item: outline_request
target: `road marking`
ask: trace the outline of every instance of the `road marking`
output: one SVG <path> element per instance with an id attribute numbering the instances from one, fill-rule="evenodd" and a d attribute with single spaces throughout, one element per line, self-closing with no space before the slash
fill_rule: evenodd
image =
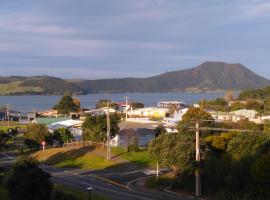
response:
<path id="1" fill-rule="evenodd" d="M 111 183 L 111 184 L 119 186 L 125 189 L 128 189 L 128 186 L 126 185 L 121 184 L 111 180 L 98 176 L 93 175 L 89 175 L 89 176 L 97 179 L 102 180 L 106 182 Z"/>

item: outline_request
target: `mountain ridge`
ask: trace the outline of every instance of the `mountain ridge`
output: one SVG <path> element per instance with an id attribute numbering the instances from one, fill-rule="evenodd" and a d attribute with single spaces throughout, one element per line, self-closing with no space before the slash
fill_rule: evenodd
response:
<path id="1" fill-rule="evenodd" d="M 258 75 L 240 63 L 231 64 L 220 62 L 207 61 L 195 67 L 187 69 L 175 71 L 166 72 L 162 74 L 154 76 L 142 78 L 117 78 L 92 80 L 78 79 L 64 79 L 48 76 L 42 76 L 24 77 L 20 76 L 4 77 L 0 77 L 0 95 L 20 95 L 35 94 L 62 95 L 66 90 L 77 94 L 102 93 L 131 92 L 152 92 L 156 93 L 161 92 L 211 92 L 231 90 L 241 91 L 241 90 L 261 88 L 270 85 L 270 80 Z"/>

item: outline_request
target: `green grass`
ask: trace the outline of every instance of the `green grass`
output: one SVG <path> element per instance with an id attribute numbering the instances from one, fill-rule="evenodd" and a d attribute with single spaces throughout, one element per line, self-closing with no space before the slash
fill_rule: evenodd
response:
<path id="1" fill-rule="evenodd" d="M 14 123 L 10 123 L 10 124 L 8 127 L 7 122 L 3 123 L 0 123 L 0 133 L 1 131 L 6 132 L 8 132 L 8 129 L 10 128 L 14 129 L 18 127 L 23 131 L 27 129 L 27 125 L 21 125 L 17 123 L 16 124 Z"/>
<path id="2" fill-rule="evenodd" d="M 48 149 L 43 152 L 44 151 L 39 151 L 31 155 L 41 161 L 43 161 L 47 164 L 52 165 L 58 167 L 66 167 L 86 169 L 91 169 L 96 170 L 100 169 L 111 168 L 120 164 L 121 164 L 122 160 L 117 159 L 107 160 L 106 157 L 106 149 L 101 147 L 84 147 L 80 148 L 76 148 L 74 149 L 62 148 Z"/>
<path id="3" fill-rule="evenodd" d="M 156 161 L 150 158 L 149 151 L 146 149 L 142 149 L 138 152 L 125 152 L 127 151 L 123 148 L 115 147 L 117 148 L 113 148 L 112 151 L 116 156 L 119 155 L 120 157 L 133 163 L 140 166 L 145 167 L 155 168 L 156 166 Z"/>
<path id="4" fill-rule="evenodd" d="M 12 82 L 3 84 L 0 84 L 0 94 L 5 95 L 7 95 L 12 93 L 16 93 L 33 92 L 42 92 L 43 90 L 42 88 L 38 87 L 30 87 L 20 86 L 21 83 L 23 83 L 23 81 L 16 81 Z"/>
<path id="5" fill-rule="evenodd" d="M 61 185 L 59 184 L 55 184 L 54 187 L 54 189 L 62 192 L 65 194 L 74 196 L 76 199 L 81 200 L 88 200 L 88 194 L 85 190 L 85 192 L 81 190 L 68 186 Z M 98 195 L 92 194 L 92 200 L 107 200 L 109 199 Z"/>
<path id="6" fill-rule="evenodd" d="M 151 177 L 148 178 L 145 183 L 145 187 L 152 189 L 163 189 L 168 187 L 172 185 L 175 179 L 175 176 L 172 174 L 167 174 L 160 176 L 158 182 L 155 176 Z"/>

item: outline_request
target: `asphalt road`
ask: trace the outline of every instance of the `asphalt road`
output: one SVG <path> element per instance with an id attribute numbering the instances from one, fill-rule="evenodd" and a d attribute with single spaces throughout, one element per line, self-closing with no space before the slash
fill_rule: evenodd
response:
<path id="1" fill-rule="evenodd" d="M 45 165 L 41 165 L 41 168 L 45 171 L 49 172 L 52 176 L 52 181 L 58 183 L 80 189 L 86 191 L 87 186 L 91 186 L 94 188 L 92 192 L 95 194 L 107 197 L 111 200 L 190 200 L 195 198 L 170 193 L 163 191 L 149 190 L 144 188 L 141 184 L 141 180 L 146 177 L 142 170 L 137 169 L 132 171 L 128 171 L 131 169 L 123 170 L 113 170 L 109 169 L 94 171 L 90 171 L 71 169 L 62 169 L 50 166 Z M 16 156 L 12 153 L 2 153 L 0 159 L 0 166 L 9 166 L 13 164 L 16 158 Z"/>
<path id="2" fill-rule="evenodd" d="M 168 193 L 168 192 L 152 190 L 145 189 L 139 184 L 140 180 L 144 177 L 140 171 L 130 172 L 123 172 L 123 181 L 119 181 L 119 177 L 121 177 L 121 173 L 118 172 L 114 173 L 110 171 L 103 170 L 103 175 L 100 170 L 97 174 L 95 171 L 84 171 L 71 169 L 65 170 L 49 166 L 44 166 L 43 164 L 42 168 L 46 171 L 51 173 L 53 181 L 66 185 L 85 190 L 87 186 L 91 186 L 94 188 L 93 193 L 105 196 L 112 200 L 189 200 L 194 198 Z M 117 182 L 112 178 L 118 177 Z M 126 176 L 130 173 L 131 177 Z"/>

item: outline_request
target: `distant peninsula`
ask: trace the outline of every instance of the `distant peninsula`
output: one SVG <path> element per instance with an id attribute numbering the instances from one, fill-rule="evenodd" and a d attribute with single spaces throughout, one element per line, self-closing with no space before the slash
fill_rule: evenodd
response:
<path id="1" fill-rule="evenodd" d="M 270 80 L 258 75 L 243 65 L 239 64 L 230 64 L 222 62 L 205 62 L 197 66 L 186 70 L 174 71 L 151 77 L 143 78 L 120 78 L 110 79 L 88 80 L 67 80 L 59 78 L 47 76 L 42 76 L 24 77 L 20 76 L 0 77 L 0 95 L 61 95 L 68 91 L 77 94 L 104 93 L 113 93 L 136 92 L 148 93 L 189 92 L 197 93 L 202 92 L 214 92 L 231 90 L 238 91 L 261 88 L 270 85 Z"/>

